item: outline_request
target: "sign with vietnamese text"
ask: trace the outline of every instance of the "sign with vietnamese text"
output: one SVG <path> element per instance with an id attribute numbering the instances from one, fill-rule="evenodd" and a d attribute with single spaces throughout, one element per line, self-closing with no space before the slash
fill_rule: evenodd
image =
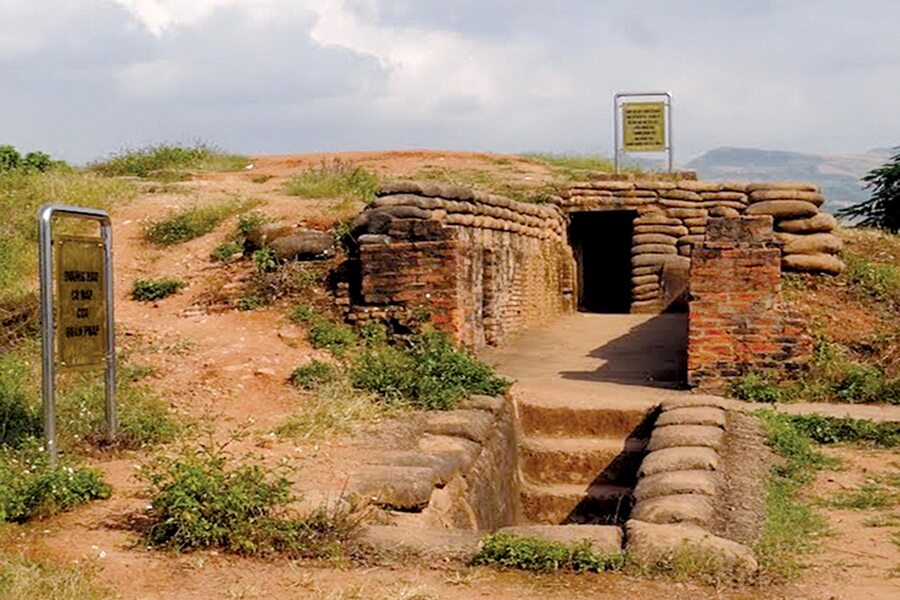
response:
<path id="1" fill-rule="evenodd" d="M 666 150 L 665 128 L 665 102 L 627 102 L 622 104 L 622 114 L 623 132 L 622 147 L 627 152 L 658 152 Z"/>
<path id="2" fill-rule="evenodd" d="M 106 310 L 104 272 L 104 248 L 101 238 L 67 236 L 57 236 L 55 240 L 57 263 L 58 324 L 56 330 L 57 361 L 61 367 L 79 367 L 103 365 L 107 357 Z"/>

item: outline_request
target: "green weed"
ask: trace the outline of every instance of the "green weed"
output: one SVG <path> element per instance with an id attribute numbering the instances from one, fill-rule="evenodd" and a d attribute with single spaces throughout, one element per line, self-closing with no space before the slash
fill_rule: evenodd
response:
<path id="1" fill-rule="evenodd" d="M 263 274 L 275 271 L 278 265 L 275 253 L 273 249 L 267 246 L 265 246 L 255 251 L 254 251 L 251 258 L 257 273 Z"/>
<path id="2" fill-rule="evenodd" d="M 130 176 L 160 179 L 166 181 L 173 181 L 186 179 L 191 171 L 235 171 L 243 168 L 250 162 L 247 157 L 225 153 L 204 144 L 197 144 L 193 146 L 185 146 L 169 144 L 160 144 L 137 149 L 126 149 L 112 155 L 104 161 L 96 162 L 89 165 L 90 169 L 104 176 Z"/>
<path id="3" fill-rule="evenodd" d="M 589 539 L 573 544 L 567 544 L 535 538 L 521 537 L 503 532 L 484 536 L 480 550 L 473 560 L 475 565 L 492 565 L 504 568 L 525 570 L 543 573 L 565 570 L 578 572 L 587 571 L 597 572 L 621 569 L 625 562 L 624 556 L 620 554 L 608 555 L 595 553 Z"/>
<path id="4" fill-rule="evenodd" d="M 14 449 L 0 447 L 0 521 L 22 522 L 66 511 L 94 499 L 108 498 L 112 492 L 110 486 L 104 482 L 99 471 L 78 466 L 64 456 L 56 466 L 51 465 L 47 454 L 36 440 L 31 440 Z"/>
<path id="5" fill-rule="evenodd" d="M 242 244 L 232 241 L 226 241 L 215 247 L 211 253 L 210 257 L 213 261 L 220 262 L 225 262 L 229 260 L 233 257 L 242 253 L 243 248 Z"/>
<path id="6" fill-rule="evenodd" d="M 781 398 L 782 392 L 778 385 L 762 375 L 756 374 L 748 374 L 734 381 L 731 385 L 730 391 L 732 396 L 738 399 L 749 402 L 772 403 L 778 402 Z"/>
<path id="7" fill-rule="evenodd" d="M 383 346 L 364 350 L 353 362 L 349 375 L 354 387 L 377 393 L 388 402 L 405 401 L 418 408 L 430 410 L 445 410 L 453 408 L 460 400 L 472 394 L 500 395 L 508 389 L 510 382 L 499 376 L 487 365 L 479 361 L 465 350 L 454 347 L 448 336 L 438 332 L 427 332 L 412 336 L 403 347 Z"/>
<path id="8" fill-rule="evenodd" d="M 307 333 L 309 343 L 315 348 L 328 350 L 336 356 L 344 356 L 357 342 L 356 334 L 350 326 L 336 323 L 324 318 L 316 318 L 309 325 Z"/>
<path id="9" fill-rule="evenodd" d="M 236 306 L 240 311 L 249 311 L 257 309 L 267 305 L 268 301 L 264 295 L 251 292 L 244 295 L 237 299 Z"/>
<path id="10" fill-rule="evenodd" d="M 845 252 L 842 256 L 847 268 L 844 276 L 849 280 L 851 291 L 861 298 L 875 300 L 889 303 L 895 306 L 900 305 L 900 269 L 895 265 L 877 262 L 856 254 Z"/>
<path id="11" fill-rule="evenodd" d="M 325 384 L 335 381 L 339 375 L 338 369 L 333 364 L 313 359 L 306 364 L 296 368 L 292 373 L 290 379 L 292 384 L 301 389 L 308 391 L 314 390 Z"/>
<path id="12" fill-rule="evenodd" d="M 184 242 L 204 235 L 214 230 L 222 221 L 231 216 L 242 212 L 257 205 L 259 201 L 235 199 L 224 203 L 202 206 L 196 206 L 171 213 L 162 219 L 148 223 L 144 230 L 144 237 L 148 241 L 161 246 L 166 246 Z"/>
<path id="13" fill-rule="evenodd" d="M 896 494 L 873 482 L 868 482 L 854 490 L 846 490 L 839 492 L 825 501 L 825 505 L 835 508 L 854 510 L 864 510 L 889 508 L 895 505 L 897 500 Z"/>
<path id="14" fill-rule="evenodd" d="M 863 521 L 863 525 L 867 527 L 881 528 L 882 527 L 900 527 L 900 514 L 887 514 L 883 515 L 878 515 L 868 518 Z"/>
<path id="15" fill-rule="evenodd" d="M 151 302 L 159 300 L 175 294 L 183 288 L 187 286 L 187 283 L 180 279 L 162 278 L 163 279 L 139 280 L 134 281 L 131 294 L 132 299 L 136 301 Z"/>
<path id="16" fill-rule="evenodd" d="M 252 460 L 237 461 L 224 445 L 216 445 L 211 439 L 196 446 L 186 446 L 173 456 L 161 458 L 141 467 L 139 477 L 146 483 L 150 506 L 147 513 L 150 524 L 142 533 L 150 546 L 185 551 L 206 548 L 215 548 L 241 555 L 267 555 L 283 553 L 293 557 L 332 557 L 340 554 L 341 546 L 354 535 L 358 525 L 345 510 L 329 513 L 323 509 L 302 517 L 289 508 L 295 500 L 285 466 L 269 467 Z"/>
<path id="17" fill-rule="evenodd" d="M 353 198 L 366 202 L 374 200 L 378 187 L 377 177 L 369 171 L 350 162 L 339 159 L 334 159 L 330 161 L 323 161 L 319 166 L 312 168 L 292 177 L 286 184 L 286 190 L 289 194 L 311 199 L 328 198 Z"/>
<path id="18" fill-rule="evenodd" d="M 289 317 L 292 322 L 299 323 L 309 323 L 318 316 L 318 313 L 312 305 L 305 304 L 295 306 Z"/>
<path id="19" fill-rule="evenodd" d="M 339 372 L 335 379 L 318 385 L 311 394 L 305 396 L 297 413 L 287 418 L 274 429 L 275 433 L 281 437 L 294 440 L 312 439 L 348 431 L 360 423 L 374 420 L 386 414 L 386 408 L 383 403 L 376 402 L 372 395 L 352 388 L 345 374 Z"/>
<path id="20" fill-rule="evenodd" d="M 882 447 L 895 447 L 900 444 L 900 424 L 888 422 L 881 423 L 862 419 L 843 418 L 814 415 L 779 415 L 779 419 L 789 424 L 793 428 L 816 443 L 825 444 L 848 442 L 863 442 Z"/>
<path id="21" fill-rule="evenodd" d="M 26 386 L 26 374 L 31 370 L 26 357 L 22 353 L 11 352 L 0 355 L 0 446 L 17 446 L 29 438 L 39 436 L 42 431 L 42 420 L 38 404 L 30 400 L 29 391 Z"/>

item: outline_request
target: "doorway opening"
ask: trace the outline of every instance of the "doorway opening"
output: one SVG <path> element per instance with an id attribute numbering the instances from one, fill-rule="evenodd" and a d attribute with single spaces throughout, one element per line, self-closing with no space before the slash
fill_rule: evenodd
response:
<path id="1" fill-rule="evenodd" d="M 635 217 L 637 213 L 633 211 L 592 211 L 570 213 L 569 239 L 576 259 L 579 291 L 578 305 L 580 311 L 602 313 L 629 313 L 631 305 L 631 251 Z"/>

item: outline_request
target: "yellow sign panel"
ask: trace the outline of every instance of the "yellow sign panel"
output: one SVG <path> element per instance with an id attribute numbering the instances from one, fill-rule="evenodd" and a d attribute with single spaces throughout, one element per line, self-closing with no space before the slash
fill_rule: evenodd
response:
<path id="1" fill-rule="evenodd" d="M 665 103 L 661 102 L 651 103 L 623 103 L 622 107 L 623 137 L 623 150 L 630 152 L 664 151 L 666 147 L 665 132 Z"/>
<path id="2" fill-rule="evenodd" d="M 106 328 L 106 304 L 104 290 L 104 255 L 102 239 L 98 238 L 67 236 L 57 236 L 54 242 L 57 262 L 58 324 L 56 333 L 57 347 L 57 358 L 61 367 L 81 367 L 105 364 L 107 351 Z"/>

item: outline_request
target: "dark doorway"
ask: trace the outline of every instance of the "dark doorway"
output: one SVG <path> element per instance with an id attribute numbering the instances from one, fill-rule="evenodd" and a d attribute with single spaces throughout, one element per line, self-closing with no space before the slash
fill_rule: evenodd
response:
<path id="1" fill-rule="evenodd" d="M 628 313 L 631 305 L 631 251 L 635 211 L 605 211 L 601 212 L 570 212 L 569 238 L 577 261 L 579 289 L 579 310 L 587 312 L 612 313 Z"/>

